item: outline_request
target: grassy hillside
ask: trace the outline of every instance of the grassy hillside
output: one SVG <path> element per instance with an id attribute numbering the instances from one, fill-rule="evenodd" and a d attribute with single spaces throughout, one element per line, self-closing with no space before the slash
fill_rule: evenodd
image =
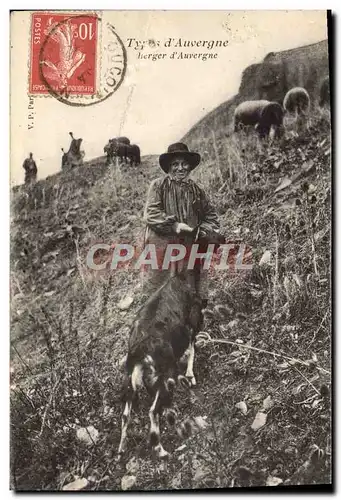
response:
<path id="1" fill-rule="evenodd" d="M 198 386 L 192 391 L 178 390 L 174 403 L 181 422 L 189 417 L 199 417 L 197 432 L 182 443 L 173 429 L 162 430 L 164 447 L 173 453 L 167 462 L 154 461 L 149 452 L 147 402 L 143 399 L 133 416 L 129 434 L 129 450 L 121 463 L 116 460 L 120 431 L 122 369 L 119 363 L 126 350 L 130 323 L 142 300 L 137 272 L 126 269 L 97 273 L 88 269 L 85 260 L 88 249 L 95 242 L 131 242 L 141 246 L 143 234 L 142 210 L 149 182 L 160 174 L 157 157 L 144 157 L 139 168 L 120 165 L 106 167 L 103 158 L 67 173 L 60 173 L 38 183 L 30 189 L 19 187 L 12 192 L 11 269 L 11 446 L 12 487 L 18 490 L 59 490 L 76 479 L 83 479 L 83 488 L 90 490 L 122 489 L 129 475 L 132 489 L 152 489 L 263 486 L 267 484 L 318 484 L 330 482 L 331 466 L 330 421 L 330 240 L 331 216 L 330 195 L 331 167 L 330 120 L 327 112 L 318 111 L 311 119 L 310 128 L 297 131 L 295 124 L 287 123 L 286 136 L 279 144 L 260 143 L 255 136 L 227 137 L 219 125 L 204 128 L 198 148 L 204 159 L 193 177 L 206 188 L 218 210 L 222 230 L 231 241 L 243 242 L 252 249 L 252 271 L 211 271 L 209 308 L 205 315 L 206 339 L 199 342 L 195 364 Z M 121 309 L 120 300 L 128 297 L 134 300 L 129 309 Z M 92 425 L 98 433 L 92 431 L 82 438 L 79 431 Z"/>

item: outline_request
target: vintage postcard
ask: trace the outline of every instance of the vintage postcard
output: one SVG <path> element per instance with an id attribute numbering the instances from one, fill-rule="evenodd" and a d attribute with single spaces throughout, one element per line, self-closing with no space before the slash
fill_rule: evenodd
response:
<path id="1" fill-rule="evenodd" d="M 10 433 L 11 489 L 18 491 L 129 491 L 260 488 L 288 491 L 292 488 L 332 489 L 331 237 L 332 149 L 331 133 L 332 93 L 332 14 L 326 11 L 117 11 L 17 10 L 10 15 L 11 231 Z"/>

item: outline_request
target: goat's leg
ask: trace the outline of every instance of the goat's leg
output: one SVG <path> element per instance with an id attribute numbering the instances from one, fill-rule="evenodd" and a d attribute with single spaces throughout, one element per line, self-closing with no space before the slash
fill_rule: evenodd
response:
<path id="1" fill-rule="evenodd" d="M 160 394 L 159 389 L 156 393 L 155 398 L 149 412 L 150 422 L 150 442 L 154 452 L 155 452 L 160 459 L 169 455 L 167 451 L 163 447 L 160 441 L 160 427 L 159 423 L 160 417 L 159 400 Z"/>
<path id="2" fill-rule="evenodd" d="M 131 411 L 132 407 L 133 396 L 134 392 L 130 382 L 127 390 L 127 394 L 126 401 L 122 417 L 121 430 L 121 437 L 119 446 L 118 450 L 118 454 L 120 455 L 124 452 L 125 448 L 125 444 L 127 435 L 127 430 L 130 418 Z"/>
<path id="3" fill-rule="evenodd" d="M 176 382 L 179 372 L 178 367 L 176 362 L 173 371 L 172 376 L 167 379 L 164 386 L 161 390 L 161 402 L 162 410 L 164 407 L 164 414 L 168 425 L 172 427 L 174 426 L 176 422 L 177 414 L 175 410 L 171 408 L 173 400 L 175 387 L 176 387 Z"/>
<path id="4" fill-rule="evenodd" d="M 187 368 L 185 376 L 189 379 L 191 386 L 195 386 L 196 385 L 196 381 L 193 370 L 194 361 L 195 353 L 194 340 L 192 340 L 189 346 L 189 354 L 187 362 Z"/>

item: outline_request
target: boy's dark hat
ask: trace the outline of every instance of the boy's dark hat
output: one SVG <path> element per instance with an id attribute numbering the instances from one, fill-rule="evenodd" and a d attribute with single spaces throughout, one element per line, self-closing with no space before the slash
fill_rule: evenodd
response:
<path id="1" fill-rule="evenodd" d="M 199 165 L 201 158 L 200 154 L 194 152 L 190 152 L 186 144 L 182 143 L 171 144 L 168 148 L 167 153 L 161 154 L 159 158 L 159 162 L 161 167 L 165 173 L 168 173 L 170 164 L 175 157 L 180 156 L 186 159 L 191 166 L 191 170 L 192 170 Z"/>

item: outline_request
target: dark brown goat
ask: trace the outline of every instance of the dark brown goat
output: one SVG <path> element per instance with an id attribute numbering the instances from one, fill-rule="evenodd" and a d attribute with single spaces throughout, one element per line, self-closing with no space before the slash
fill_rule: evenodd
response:
<path id="1" fill-rule="evenodd" d="M 187 386 L 194 386 L 196 382 L 193 370 L 195 337 L 202 328 L 204 302 L 197 292 L 196 285 L 195 272 L 184 270 L 170 277 L 147 301 L 138 312 L 130 333 L 128 352 L 126 363 L 127 374 L 125 386 L 125 404 L 122 419 L 121 438 L 118 453 L 122 454 L 125 448 L 127 429 L 134 398 L 140 387 L 145 387 L 153 401 L 149 411 L 150 423 L 150 442 L 154 452 L 160 457 L 164 457 L 169 454 L 163 447 L 160 441 L 160 418 L 164 410 L 169 424 L 174 424 L 175 420 L 174 412 L 171 407 L 175 386 L 179 382 Z M 188 348 L 189 352 L 186 375 L 180 375 L 179 360 Z M 219 245 L 225 241 L 221 234 L 205 235 L 206 248 L 211 242 Z M 202 252 L 204 250 L 203 239 L 198 241 Z"/>

